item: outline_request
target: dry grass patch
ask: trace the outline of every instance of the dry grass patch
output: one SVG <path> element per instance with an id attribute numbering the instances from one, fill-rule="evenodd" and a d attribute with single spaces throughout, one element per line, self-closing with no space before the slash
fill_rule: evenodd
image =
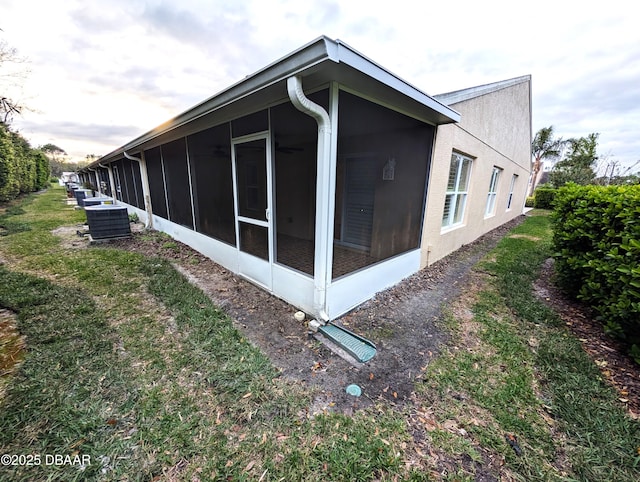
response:
<path id="1" fill-rule="evenodd" d="M 0 308 L 0 402 L 4 396 L 4 392 L 12 374 L 17 370 L 24 359 L 25 341 L 24 337 L 19 333 L 16 327 L 16 315 L 11 311 Z"/>
<path id="2" fill-rule="evenodd" d="M 526 234 L 518 233 L 513 233 L 515 234 L 511 234 L 507 237 L 515 239 L 524 239 L 536 242 L 541 241 L 541 238 L 537 236 L 534 236 Z"/>

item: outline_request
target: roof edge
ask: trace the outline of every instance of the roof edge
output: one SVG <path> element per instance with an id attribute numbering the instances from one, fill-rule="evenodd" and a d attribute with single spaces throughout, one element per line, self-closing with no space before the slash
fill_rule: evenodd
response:
<path id="1" fill-rule="evenodd" d="M 482 85 L 463 89 L 446 93 L 438 94 L 433 96 L 434 98 L 448 106 L 461 102 L 485 95 L 517 85 L 531 81 L 531 74 Z"/>
<path id="2" fill-rule="evenodd" d="M 299 48 L 229 86 L 147 132 L 135 138 L 122 146 L 103 156 L 89 166 L 111 161 L 114 157 L 119 157 L 125 151 L 135 150 L 139 146 L 165 133 L 200 117 L 213 109 L 219 108 L 271 84 L 284 77 L 289 76 L 323 61 L 328 60 L 337 61 L 337 49 L 333 46 L 334 42 L 326 36 L 321 36 Z M 299 58 L 295 68 L 291 68 L 291 60 L 295 57 Z"/>
<path id="3" fill-rule="evenodd" d="M 445 104 L 408 83 L 340 40 L 334 40 L 322 35 L 237 82 L 145 133 L 137 137 L 95 161 L 87 167 L 93 167 L 101 163 L 110 162 L 122 156 L 125 151 L 135 152 L 138 147 L 174 129 L 271 85 L 312 68 L 320 63 L 328 61 L 347 65 L 419 102 L 440 114 L 451 122 L 460 122 L 460 114 Z"/>

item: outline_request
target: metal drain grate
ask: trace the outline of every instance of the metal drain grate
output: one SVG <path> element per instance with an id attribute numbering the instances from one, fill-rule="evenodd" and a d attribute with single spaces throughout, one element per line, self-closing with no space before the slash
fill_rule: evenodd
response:
<path id="1" fill-rule="evenodd" d="M 376 353 L 376 348 L 374 344 L 368 340 L 345 329 L 331 324 L 319 327 L 318 331 L 349 353 L 362 363 L 369 361 Z"/>

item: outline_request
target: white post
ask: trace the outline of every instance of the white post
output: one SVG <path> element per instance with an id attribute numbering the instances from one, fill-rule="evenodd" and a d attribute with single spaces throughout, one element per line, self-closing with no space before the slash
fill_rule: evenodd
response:
<path id="1" fill-rule="evenodd" d="M 117 204 L 116 190 L 116 186 L 114 177 L 113 170 L 111 163 L 106 166 L 108 171 L 110 187 L 111 196 L 114 204 Z"/>

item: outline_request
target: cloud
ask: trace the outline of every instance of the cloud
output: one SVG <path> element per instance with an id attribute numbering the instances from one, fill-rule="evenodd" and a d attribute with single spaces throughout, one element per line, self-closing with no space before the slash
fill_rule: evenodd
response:
<path id="1" fill-rule="evenodd" d="M 18 131 L 29 140 L 31 145 L 36 147 L 50 143 L 60 146 L 72 160 L 80 160 L 85 158 L 88 154 L 103 155 L 112 150 L 125 144 L 132 139 L 143 133 L 139 126 L 129 125 L 95 124 L 69 121 L 63 121 L 48 125 L 42 121 L 23 120 L 20 124 Z"/>
<path id="2" fill-rule="evenodd" d="M 567 137 L 600 132 L 600 147 L 626 159 L 640 160 L 640 139 L 636 126 L 640 125 L 640 33 L 634 17 L 612 0 L 606 9 L 566 7 L 561 1 L 539 0 L 524 12 L 512 2 L 497 0 L 482 3 L 467 1 L 447 3 L 369 0 L 365 3 L 311 0 L 303 5 L 297 0 L 247 0 L 239 3 L 220 0 L 71 0 L 39 3 L 37 12 L 23 0 L 3 0 L 3 31 L 0 36 L 31 60 L 31 75 L 24 87 L 24 96 L 36 111 L 15 123 L 56 144 L 77 143 L 96 135 L 89 149 L 105 153 L 200 102 L 322 34 L 341 40 L 430 95 L 451 91 L 532 73 L 534 130 L 553 124 L 558 134 Z"/>
<path id="3" fill-rule="evenodd" d="M 307 10 L 306 18 L 306 22 L 311 28 L 320 29 L 340 18 L 341 12 L 340 3 L 333 1 L 322 2 L 316 2 L 313 7 Z"/>
<path id="4" fill-rule="evenodd" d="M 139 126 L 125 125 L 89 124 L 70 121 L 60 121 L 51 126 L 46 126 L 48 135 L 52 139 L 68 139 L 74 141 L 94 141 L 98 140 L 104 143 L 118 146 L 125 143 L 129 139 L 141 134 Z M 35 132 L 42 131 L 44 127 L 42 122 L 25 121 L 21 123 L 21 130 L 29 132 Z"/>

